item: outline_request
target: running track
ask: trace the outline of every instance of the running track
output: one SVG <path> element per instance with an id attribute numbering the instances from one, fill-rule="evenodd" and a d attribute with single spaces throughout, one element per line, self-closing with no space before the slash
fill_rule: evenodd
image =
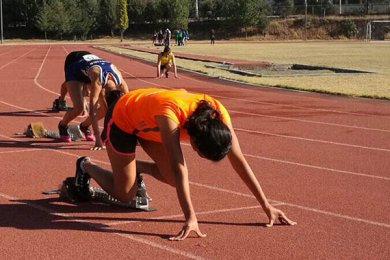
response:
<path id="1" fill-rule="evenodd" d="M 0 259 L 85 259 L 89 258 L 114 259 L 358 259 L 390 259 L 390 215 L 390 119 L 389 102 L 374 100 L 348 98 L 240 85 L 185 72 L 179 72 L 181 79 L 154 79 L 155 67 L 143 62 L 97 50 L 85 45 L 40 45 L 18 46 L 5 45 L 0 47 L 0 80 L 1 84 L 0 107 Z M 145 177 L 149 192 L 153 199 L 152 205 L 159 210 L 152 212 L 138 212 L 95 203 L 68 204 L 60 201 L 54 196 L 41 195 L 42 191 L 56 188 L 63 179 L 74 174 L 74 160 L 81 155 L 89 155 L 103 167 L 110 167 L 104 151 L 89 151 L 91 144 L 83 141 L 66 144 L 46 139 L 32 139 L 18 136 L 14 133 L 23 130 L 29 122 L 42 121 L 48 129 L 55 129 L 62 114 L 50 113 L 47 109 L 58 95 L 60 83 L 63 79 L 63 62 L 67 52 L 86 49 L 110 60 L 122 70 L 125 79 L 131 88 L 150 87 L 183 88 L 207 93 L 221 100 L 230 111 L 243 151 L 271 202 L 299 224 L 292 227 L 277 225 L 272 228 L 264 228 L 267 218 L 252 195 L 235 174 L 226 160 L 216 164 L 197 158 L 188 145 L 183 146 L 190 172 L 192 197 L 202 231 L 209 235 L 204 239 L 190 238 L 181 242 L 171 242 L 166 239 L 180 230 L 183 220 L 174 189 L 149 177 Z M 139 148 L 139 158 L 147 159 L 146 155 Z"/>

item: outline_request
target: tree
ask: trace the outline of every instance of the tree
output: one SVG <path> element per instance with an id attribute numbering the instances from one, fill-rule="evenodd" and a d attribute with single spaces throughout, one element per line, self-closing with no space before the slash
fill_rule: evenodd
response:
<path id="1" fill-rule="evenodd" d="M 128 27 L 129 23 L 127 9 L 127 0 L 120 0 L 119 3 L 119 27 L 121 34 L 121 41 L 123 41 L 123 36 L 124 32 Z"/>
<path id="2" fill-rule="evenodd" d="M 280 15 L 284 17 L 286 17 L 291 14 L 293 10 L 294 2 L 293 0 L 274 0 L 274 4 L 273 7 L 276 15 Z"/>
<path id="3" fill-rule="evenodd" d="M 38 13 L 36 17 L 36 24 L 37 28 L 43 32 L 44 32 L 45 36 L 45 40 L 47 40 L 47 32 L 50 31 L 51 21 L 51 10 L 50 6 L 45 3 L 44 1 L 43 6 Z"/>
<path id="4" fill-rule="evenodd" d="M 266 28 L 267 22 L 266 14 L 267 8 L 267 3 L 263 0 L 235 0 L 230 8 L 231 17 L 231 21 L 236 25 L 244 29 L 247 37 L 247 31 L 249 27 L 255 26 L 262 30 Z"/>
<path id="5" fill-rule="evenodd" d="M 157 24 L 158 20 L 161 16 L 161 15 L 157 6 L 152 1 L 148 1 L 146 5 L 144 13 L 145 21 L 148 22 L 155 24 Z"/>
<path id="6" fill-rule="evenodd" d="M 168 15 L 169 20 L 171 28 L 177 28 L 188 29 L 188 25 L 189 11 L 190 4 L 189 0 L 167 0 L 169 1 L 170 11 Z"/>
<path id="7" fill-rule="evenodd" d="M 118 27 L 118 12 L 119 14 L 118 7 L 118 0 L 101 0 L 99 12 L 97 16 L 98 29 L 104 33 L 109 32 L 113 38 L 114 35 L 114 30 L 119 28 Z"/>
<path id="8" fill-rule="evenodd" d="M 128 0 L 128 13 L 129 21 L 131 21 L 137 23 L 141 23 L 145 21 L 144 15 L 147 4 L 148 3 L 144 0 Z"/>
<path id="9" fill-rule="evenodd" d="M 74 34 L 75 38 L 78 34 L 82 40 L 86 39 L 88 34 L 96 27 L 96 18 L 98 13 L 98 9 L 99 5 L 98 0 L 63 0 L 67 7 L 67 11 L 70 22 L 70 29 L 69 33 Z"/>
<path id="10" fill-rule="evenodd" d="M 50 10 L 50 19 L 51 25 L 49 28 L 50 31 L 55 33 L 60 36 L 61 40 L 63 35 L 70 32 L 71 27 L 69 15 L 66 11 L 65 4 L 61 1 L 51 0 L 53 1 L 48 1 L 48 3 Z"/>

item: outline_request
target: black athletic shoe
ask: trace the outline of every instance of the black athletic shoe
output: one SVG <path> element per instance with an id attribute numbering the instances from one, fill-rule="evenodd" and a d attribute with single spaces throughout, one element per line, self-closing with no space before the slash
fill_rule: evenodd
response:
<path id="1" fill-rule="evenodd" d="M 89 174 L 82 170 L 81 165 L 81 163 L 87 159 L 86 155 L 82 157 L 79 157 L 76 162 L 75 182 L 75 186 L 81 189 L 82 190 L 89 190 L 90 178 L 91 178 Z"/>
<path id="2" fill-rule="evenodd" d="M 137 190 L 136 197 L 146 198 L 147 200 L 152 201 L 152 199 L 148 194 L 147 192 L 145 183 L 141 174 L 137 174 L 137 185 L 138 189 Z"/>
<path id="3" fill-rule="evenodd" d="M 53 101 L 52 110 L 57 112 L 62 111 L 66 111 L 70 110 L 70 107 L 67 106 L 66 101 L 67 100 L 61 100 L 58 98 Z"/>
<path id="4" fill-rule="evenodd" d="M 71 142 L 71 136 L 69 134 L 68 130 L 68 126 L 62 126 L 59 122 L 58 126 L 60 138 L 63 142 Z"/>
<path id="5" fill-rule="evenodd" d="M 81 188 L 75 186 L 75 178 L 73 177 L 67 177 L 63 182 L 60 193 L 60 198 L 66 201 L 75 202 L 91 201 L 91 191 L 88 189 L 79 189 Z"/>
<path id="6" fill-rule="evenodd" d="M 166 78 L 170 77 L 169 76 L 168 72 L 165 72 L 165 73 Z"/>

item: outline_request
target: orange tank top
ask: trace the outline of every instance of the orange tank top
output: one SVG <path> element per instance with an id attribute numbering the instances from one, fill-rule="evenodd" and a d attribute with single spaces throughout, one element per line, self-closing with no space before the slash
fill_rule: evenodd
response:
<path id="1" fill-rule="evenodd" d="M 193 93 L 187 91 L 183 89 L 170 90 L 158 88 L 149 88 L 147 89 L 141 89 L 133 90 L 122 96 L 117 102 L 113 111 L 112 119 L 119 128 L 125 132 L 135 134 L 141 138 L 152 141 L 161 142 L 161 138 L 155 117 L 158 115 L 167 117 L 176 122 L 180 130 L 180 139 L 188 142 L 189 138 L 187 131 L 182 128 L 186 120 L 197 107 L 199 100 L 207 100 L 214 108 L 220 112 L 223 122 L 228 125 L 230 124 L 230 117 L 225 107 L 217 100 L 205 94 Z"/>

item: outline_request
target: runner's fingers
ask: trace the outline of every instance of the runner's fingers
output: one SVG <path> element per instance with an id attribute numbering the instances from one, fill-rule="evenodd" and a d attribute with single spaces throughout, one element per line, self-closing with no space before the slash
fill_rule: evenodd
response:
<path id="1" fill-rule="evenodd" d="M 283 224 L 290 225 L 296 225 L 297 223 L 289 219 L 284 213 L 285 212 L 281 212 L 279 217 L 279 221 Z"/>
<path id="2" fill-rule="evenodd" d="M 265 227 L 272 227 L 274 223 L 275 220 L 272 218 L 271 218 L 269 223 L 265 225 L 267 226 Z"/>

